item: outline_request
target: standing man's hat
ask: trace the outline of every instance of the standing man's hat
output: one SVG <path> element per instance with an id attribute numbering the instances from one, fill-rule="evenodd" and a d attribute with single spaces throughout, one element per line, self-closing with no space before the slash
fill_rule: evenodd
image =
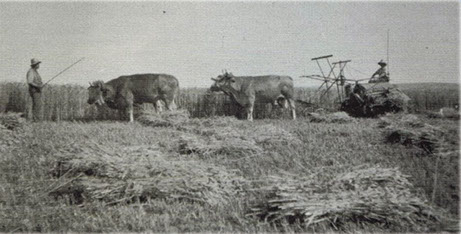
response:
<path id="1" fill-rule="evenodd" d="M 32 66 L 38 64 L 42 62 L 37 59 L 33 58 L 31 60 L 31 64 Z"/>
<path id="2" fill-rule="evenodd" d="M 386 65 L 388 64 L 381 59 L 381 61 L 377 63 L 380 65 Z"/>

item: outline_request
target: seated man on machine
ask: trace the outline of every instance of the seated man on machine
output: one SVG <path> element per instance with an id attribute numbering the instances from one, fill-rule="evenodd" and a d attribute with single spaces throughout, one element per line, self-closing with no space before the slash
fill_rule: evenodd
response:
<path id="1" fill-rule="evenodd" d="M 374 83 L 389 82 L 389 75 L 386 70 L 386 67 L 387 63 L 382 60 L 379 62 L 378 63 L 381 67 L 374 73 L 369 81 L 369 83 Z"/>

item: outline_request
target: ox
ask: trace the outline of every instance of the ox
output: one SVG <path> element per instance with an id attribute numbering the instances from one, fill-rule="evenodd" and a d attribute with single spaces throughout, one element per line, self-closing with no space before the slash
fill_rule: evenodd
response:
<path id="1" fill-rule="evenodd" d="M 176 109 L 175 98 L 177 97 L 179 90 L 178 80 L 174 76 L 165 74 L 135 74 L 137 75 L 122 76 L 105 83 L 102 81 L 98 81 L 90 83 L 88 104 L 92 104 L 101 105 L 106 104 L 111 108 L 119 110 L 120 116 L 129 114 L 129 121 L 133 122 L 133 104 L 152 103 L 157 111 L 158 109 L 157 103 L 160 99 L 165 103 L 165 107 L 169 110 Z"/>
<path id="2" fill-rule="evenodd" d="M 231 73 L 226 72 L 222 75 L 220 75 L 216 78 L 211 78 L 215 83 L 211 86 L 210 91 L 216 92 L 218 91 L 222 91 L 233 99 L 246 110 L 247 119 L 251 121 L 253 120 L 254 103 L 270 103 L 276 105 L 278 105 L 283 108 L 290 108 L 293 119 L 296 119 L 295 104 L 293 97 L 294 92 L 293 87 L 293 81 L 291 77 L 287 76 L 270 75 L 264 76 L 247 76 L 243 77 L 235 76 Z"/>

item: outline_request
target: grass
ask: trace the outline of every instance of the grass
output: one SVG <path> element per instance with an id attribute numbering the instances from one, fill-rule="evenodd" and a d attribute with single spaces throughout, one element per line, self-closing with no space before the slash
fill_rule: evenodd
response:
<path id="1" fill-rule="evenodd" d="M 83 232 L 290 232 L 336 231 L 329 225 L 307 227 L 299 222 L 275 225 L 246 216 L 251 206 L 263 200 L 266 194 L 253 189 L 259 187 L 271 176 L 282 178 L 304 178 L 315 174 L 322 180 L 327 181 L 358 166 L 368 165 L 386 168 L 396 168 L 408 177 L 409 182 L 413 185 L 412 194 L 436 208 L 443 217 L 459 220 L 459 174 L 458 170 L 459 156 L 438 158 L 418 148 L 395 144 L 384 143 L 385 137 L 382 129 L 378 127 L 380 119 L 356 119 L 356 121 L 340 123 L 312 122 L 305 118 L 300 118 L 296 121 L 280 119 L 258 120 L 251 122 L 236 120 L 227 117 L 214 119 L 191 119 L 189 124 L 153 127 L 136 122 L 132 124 L 112 121 L 66 122 L 52 122 L 30 123 L 19 129 L 12 131 L 1 128 L 0 141 L 0 196 L 0 232 L 58 232 L 62 231 Z M 53 169 L 69 149 L 85 149 L 91 144 L 115 150 L 126 147 L 149 146 L 161 151 L 166 160 L 177 161 L 197 161 L 233 172 L 252 183 L 226 202 L 204 203 L 166 197 L 159 198 L 153 197 L 142 200 L 112 204 L 96 199 L 79 202 L 71 195 L 56 197 L 50 196 L 49 192 L 61 187 L 71 179 L 78 177 L 79 173 L 57 178 L 53 173 Z M 182 137 L 187 134 L 202 140 L 207 138 L 226 139 L 227 133 L 250 142 L 262 150 L 249 153 L 223 149 L 212 154 L 197 152 L 181 153 Z M 416 231 L 421 229 L 409 227 L 403 230 L 392 226 L 369 224 L 363 221 L 343 224 L 343 231 L 356 232 Z M 421 115 L 423 121 L 438 127 L 449 133 L 451 138 L 459 139 L 458 120 L 426 119 Z M 259 132 L 267 128 L 282 129 L 289 140 L 277 140 L 277 134 L 283 134 L 278 130 L 259 139 Z M 444 230 L 442 226 L 427 226 L 427 230 L 436 232 Z"/>

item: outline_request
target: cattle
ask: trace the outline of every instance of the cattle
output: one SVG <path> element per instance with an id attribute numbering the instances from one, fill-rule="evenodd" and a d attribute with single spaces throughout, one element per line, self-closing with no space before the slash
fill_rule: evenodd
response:
<path id="1" fill-rule="evenodd" d="M 211 78 L 214 82 L 209 91 L 222 91 L 227 95 L 228 95 L 240 105 L 244 107 L 248 120 L 253 121 L 253 112 L 255 103 L 270 103 L 274 105 L 278 105 L 283 108 L 289 108 L 293 119 L 296 119 L 295 104 L 293 97 L 294 92 L 293 87 L 293 81 L 291 77 L 287 76 L 272 75 L 260 76 L 234 76 L 233 74 L 226 71 L 223 75 L 220 75 L 216 78 Z"/>
<path id="2" fill-rule="evenodd" d="M 99 105 L 107 104 L 108 107 L 118 110 L 121 116 L 124 115 L 129 115 L 129 121 L 133 122 L 133 104 L 152 103 L 157 111 L 159 109 L 157 104 L 159 100 L 163 101 L 167 110 L 172 110 L 176 109 L 175 99 L 179 92 L 179 86 L 178 81 L 174 76 L 166 74 L 134 74 L 136 75 L 121 76 L 108 82 L 98 81 L 91 83 L 90 82 L 88 103 Z"/>

